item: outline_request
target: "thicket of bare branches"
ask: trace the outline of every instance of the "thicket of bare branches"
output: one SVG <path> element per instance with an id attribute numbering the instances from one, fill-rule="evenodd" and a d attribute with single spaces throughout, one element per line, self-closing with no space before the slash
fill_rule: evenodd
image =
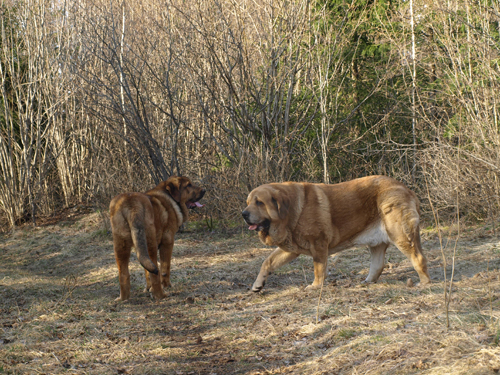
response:
<path id="1" fill-rule="evenodd" d="M 420 163 L 432 186 L 431 192 L 441 209 L 455 206 L 458 198 L 462 212 L 476 218 L 496 221 L 499 205 L 499 184 L 500 160 L 498 151 L 500 146 L 500 110 L 499 106 L 500 80 L 500 7 L 498 2 L 462 2 L 448 3 L 441 13 L 422 8 L 427 45 L 419 58 L 425 68 L 426 78 L 430 83 L 425 90 L 419 90 L 418 108 L 421 131 L 426 133 L 426 144 L 421 153 Z"/>
<path id="2" fill-rule="evenodd" d="M 2 17 L 0 69 L 0 214 L 9 226 L 84 200 L 105 208 L 111 196 L 126 190 L 144 190 L 175 173 L 189 176 L 207 186 L 210 213 L 223 219 L 236 219 L 249 189 L 268 181 L 299 180 L 335 182 L 374 173 L 390 174 L 423 192 L 427 183 L 439 209 L 453 208 L 459 196 L 461 208 L 474 218 L 496 220 L 498 213 L 499 80 L 500 8 L 492 1 L 453 0 L 446 2 L 420 0 L 397 7 L 384 7 L 385 2 L 294 1 L 169 0 L 140 2 L 88 0 L 64 3 L 47 0 L 16 1 L 4 0 L 1 4 Z"/>

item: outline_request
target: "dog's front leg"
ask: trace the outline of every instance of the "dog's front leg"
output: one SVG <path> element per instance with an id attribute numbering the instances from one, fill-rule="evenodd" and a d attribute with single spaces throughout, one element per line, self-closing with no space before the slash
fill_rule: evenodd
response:
<path id="1" fill-rule="evenodd" d="M 162 287 L 167 288 L 171 287 L 170 276 L 171 265 L 171 261 L 173 249 L 173 236 L 168 235 L 164 235 L 161 243 L 159 247 L 160 259 L 160 265 L 161 281 Z"/>
<path id="2" fill-rule="evenodd" d="M 166 297 L 166 295 L 163 291 L 161 284 L 160 275 L 156 274 L 146 271 L 146 280 L 147 284 L 146 288 L 150 291 L 155 299 L 161 299 Z M 157 265 L 158 249 L 154 232 L 150 231 L 152 232 L 147 232 L 147 238 L 148 250 L 149 256 L 154 265 Z"/>
<path id="3" fill-rule="evenodd" d="M 252 292 L 257 292 L 261 291 L 264 286 L 266 281 L 269 274 L 280 267 L 288 263 L 294 259 L 298 257 L 299 254 L 292 253 L 278 248 L 272 252 L 262 265 L 260 272 L 257 278 L 252 287 Z"/>
<path id="4" fill-rule="evenodd" d="M 314 270 L 314 280 L 312 284 L 306 287 L 306 290 L 316 289 L 321 288 L 325 280 L 327 269 L 328 252 L 318 252 L 313 254 Z"/>
<path id="5" fill-rule="evenodd" d="M 149 272 L 145 269 L 144 270 L 145 274 L 146 286 L 144 290 L 145 294 L 147 292 L 151 292 L 151 281 L 149 276 Z"/>

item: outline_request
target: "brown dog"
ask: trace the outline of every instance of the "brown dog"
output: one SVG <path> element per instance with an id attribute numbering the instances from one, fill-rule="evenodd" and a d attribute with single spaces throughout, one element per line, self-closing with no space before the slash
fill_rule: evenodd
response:
<path id="1" fill-rule="evenodd" d="M 165 298 L 163 287 L 170 287 L 170 266 L 175 234 L 179 228 L 188 218 L 188 208 L 202 207 L 198 201 L 204 196 L 205 190 L 200 187 L 194 186 L 187 177 L 171 177 L 145 193 L 124 193 L 113 198 L 110 203 L 110 213 L 115 255 L 119 274 L 120 296 L 117 300 L 127 300 L 130 295 L 130 278 L 128 266 L 132 245 L 136 249 L 138 260 L 145 269 L 146 279 L 146 289 L 151 291 L 156 299 Z M 158 274 L 157 259 L 158 250 L 160 255 L 160 261 L 161 279 Z"/>
<path id="2" fill-rule="evenodd" d="M 371 176 L 333 185 L 289 182 L 262 185 L 253 190 L 247 198 L 247 206 L 242 214 L 250 230 L 258 230 L 261 241 L 270 246 L 278 246 L 264 262 L 252 289 L 255 293 L 262 289 L 269 274 L 302 254 L 313 256 L 315 278 L 313 283 L 308 288 L 318 288 L 323 284 L 326 273 L 328 256 L 355 245 L 367 245 L 371 253 L 371 263 L 369 273 L 365 282 L 376 282 L 383 270 L 386 249 L 390 243 L 396 245 L 400 251 L 410 259 L 420 278 L 421 284 L 430 283 L 426 260 L 421 249 L 419 229 L 419 203 L 415 193 L 399 182 L 391 178 L 383 176 Z"/>

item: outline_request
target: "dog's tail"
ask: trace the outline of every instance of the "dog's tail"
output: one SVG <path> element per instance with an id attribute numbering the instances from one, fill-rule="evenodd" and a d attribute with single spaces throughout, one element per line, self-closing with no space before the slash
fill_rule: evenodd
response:
<path id="1" fill-rule="evenodd" d="M 154 274 L 158 274 L 158 269 L 151 259 L 148 252 L 146 233 L 145 225 L 142 220 L 133 220 L 130 226 L 131 234 L 132 238 L 136 251 L 138 259 L 141 265 L 149 272 Z"/>

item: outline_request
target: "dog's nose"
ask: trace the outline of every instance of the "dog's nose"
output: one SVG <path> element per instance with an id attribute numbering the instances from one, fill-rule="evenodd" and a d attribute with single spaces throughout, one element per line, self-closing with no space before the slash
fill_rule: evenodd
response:
<path id="1" fill-rule="evenodd" d="M 200 193 L 200 199 L 205 195 L 206 191 L 206 189 L 202 189 Z"/>
<path id="2" fill-rule="evenodd" d="M 251 214 L 247 211 L 243 211 L 242 214 L 243 217 L 246 221 L 250 215 Z"/>

